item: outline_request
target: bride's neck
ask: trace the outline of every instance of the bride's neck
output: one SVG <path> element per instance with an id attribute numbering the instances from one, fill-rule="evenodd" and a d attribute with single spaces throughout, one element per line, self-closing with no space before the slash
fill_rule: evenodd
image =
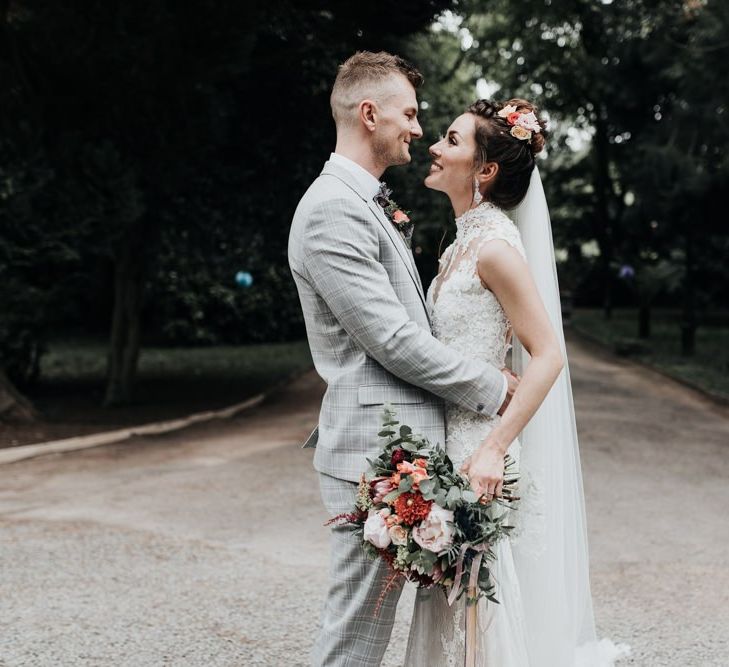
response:
<path id="1" fill-rule="evenodd" d="M 460 217 L 470 209 L 475 207 L 475 205 L 472 192 L 462 192 L 461 193 L 449 195 L 454 213 L 456 218 Z"/>

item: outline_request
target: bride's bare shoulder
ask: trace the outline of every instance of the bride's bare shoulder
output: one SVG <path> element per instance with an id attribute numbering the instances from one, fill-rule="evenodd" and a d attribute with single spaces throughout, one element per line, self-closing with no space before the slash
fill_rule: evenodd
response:
<path id="1" fill-rule="evenodd" d="M 477 260 L 480 268 L 498 267 L 502 266 L 507 269 L 510 265 L 524 266 L 525 262 L 523 255 L 515 245 L 507 239 L 499 237 L 485 239 L 479 244 L 477 254 Z"/>

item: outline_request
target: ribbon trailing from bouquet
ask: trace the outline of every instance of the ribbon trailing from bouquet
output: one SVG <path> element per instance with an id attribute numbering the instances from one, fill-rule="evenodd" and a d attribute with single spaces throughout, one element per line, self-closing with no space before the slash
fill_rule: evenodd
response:
<path id="1" fill-rule="evenodd" d="M 476 588 L 478 581 L 478 577 L 483 555 L 488 549 L 490 545 L 487 543 L 482 543 L 475 546 L 465 542 L 461 547 L 457 563 L 454 582 L 448 597 L 448 603 L 450 607 L 458 596 L 462 588 L 461 582 L 463 573 L 464 558 L 468 550 L 470 549 L 476 552 L 472 562 L 468 588 Z"/>

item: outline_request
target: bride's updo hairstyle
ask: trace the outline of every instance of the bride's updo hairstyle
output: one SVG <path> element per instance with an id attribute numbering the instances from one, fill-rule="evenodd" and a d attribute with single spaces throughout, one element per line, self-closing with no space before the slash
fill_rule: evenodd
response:
<path id="1" fill-rule="evenodd" d="M 477 146 L 475 158 L 475 163 L 478 168 L 487 162 L 495 162 L 500 166 L 495 182 L 488 193 L 488 199 L 500 208 L 509 209 L 516 207 L 525 197 L 535 163 L 535 156 L 544 149 L 546 123 L 539 118 L 537 108 L 526 100 L 515 98 L 501 104 L 482 99 L 469 106 L 465 111 L 476 116 L 476 132 L 475 137 Z M 531 112 L 535 114 L 540 131 L 532 132 L 529 140 L 516 138 L 512 133 L 512 127 L 507 118 L 500 116 L 499 112 L 507 106 L 516 107 L 516 112 L 525 114 Z"/>

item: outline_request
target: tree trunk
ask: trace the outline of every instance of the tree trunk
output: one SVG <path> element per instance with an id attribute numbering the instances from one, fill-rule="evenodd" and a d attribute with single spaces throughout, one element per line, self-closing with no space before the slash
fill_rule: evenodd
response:
<path id="1" fill-rule="evenodd" d="M 143 289 L 143 262 L 139 244 L 135 239 L 135 229 L 123 241 L 116 259 L 114 281 L 114 304 L 107 371 L 107 384 L 104 403 L 107 407 L 129 403 L 132 399 L 134 382 L 136 375 L 140 344 L 142 295 Z"/>
<path id="2" fill-rule="evenodd" d="M 639 338 L 644 339 L 650 338 L 651 332 L 651 308 L 649 304 L 641 304 L 639 307 Z"/>
<path id="3" fill-rule="evenodd" d="M 605 319 L 611 319 L 613 306 L 612 301 L 612 271 L 611 267 L 614 253 L 614 243 L 609 208 L 609 201 L 612 190 L 609 169 L 609 146 L 607 124 L 603 117 L 602 111 L 598 108 L 595 124 L 595 150 L 593 170 L 593 182 L 595 190 L 595 214 L 593 218 L 593 228 L 595 236 L 600 248 L 600 261 L 603 277 L 603 310 Z"/>
<path id="4" fill-rule="evenodd" d="M 693 270 L 693 239 L 689 231 L 686 238 L 685 261 L 684 294 L 681 327 L 681 351 L 683 356 L 693 356 L 695 352 L 696 322 L 695 293 Z"/>
<path id="5" fill-rule="evenodd" d="M 7 421 L 16 421 L 29 422 L 39 420 L 39 414 L 29 400 L 22 395 L 14 386 L 7 377 L 2 369 L 0 369 L 0 422 Z"/>

